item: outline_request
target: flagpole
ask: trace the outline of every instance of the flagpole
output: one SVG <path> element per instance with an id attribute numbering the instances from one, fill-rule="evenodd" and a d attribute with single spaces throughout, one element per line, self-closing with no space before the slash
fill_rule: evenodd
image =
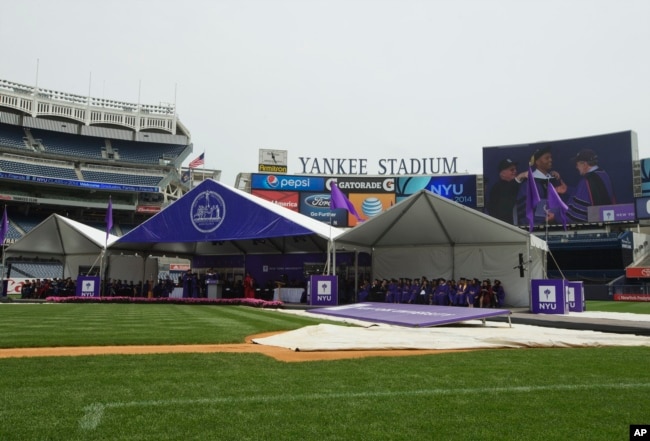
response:
<path id="1" fill-rule="evenodd" d="M 333 214 L 331 197 L 330 196 L 329 219 L 329 230 L 328 234 L 327 253 L 327 258 L 326 265 L 324 273 L 327 275 L 331 274 L 330 258 L 331 256 L 330 254 L 332 246 L 332 218 Z"/>
<path id="2" fill-rule="evenodd" d="M 4 239 L 3 237 L 2 246 L 2 272 L 0 280 L 0 297 L 5 297 L 8 295 L 5 291 L 5 285 L 4 281 L 5 277 L 5 262 L 6 264 L 5 255 L 5 248 Z"/>

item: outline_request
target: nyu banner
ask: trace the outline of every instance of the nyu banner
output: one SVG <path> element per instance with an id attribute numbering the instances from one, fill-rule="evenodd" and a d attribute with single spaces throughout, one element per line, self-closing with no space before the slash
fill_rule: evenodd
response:
<path id="1" fill-rule="evenodd" d="M 100 297 L 100 278 L 96 276 L 78 276 L 77 281 L 76 296 L 83 297 Z"/>
<path id="2" fill-rule="evenodd" d="M 568 314 L 569 308 L 567 297 L 566 281 L 562 279 L 536 279 L 531 281 L 532 287 L 531 311 L 534 313 L 553 314 Z"/>
<path id="3" fill-rule="evenodd" d="M 582 281 L 567 281 L 566 283 L 567 301 L 570 312 L 584 312 L 584 289 Z"/>
<path id="4" fill-rule="evenodd" d="M 310 304 L 313 306 L 334 306 L 338 304 L 338 285 L 337 276 L 331 275 L 312 275 L 310 278 Z"/>

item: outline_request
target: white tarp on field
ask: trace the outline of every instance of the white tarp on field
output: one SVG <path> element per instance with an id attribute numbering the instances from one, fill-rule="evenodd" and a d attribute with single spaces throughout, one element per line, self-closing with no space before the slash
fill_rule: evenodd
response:
<path id="1" fill-rule="evenodd" d="M 409 328 L 397 326 L 346 320 L 345 322 L 363 325 L 358 327 L 323 324 L 306 327 L 268 337 L 253 339 L 254 343 L 286 348 L 296 351 L 384 350 L 410 349 L 415 350 L 443 350 L 521 348 L 564 347 L 646 346 L 650 347 L 650 337 L 625 334 L 608 333 L 593 331 L 564 329 L 515 324 L 510 327 L 507 323 L 487 321 L 484 326 L 481 321 L 468 321 L 461 324 L 428 328 Z M 642 315 L 636 314 L 637 318 Z"/>

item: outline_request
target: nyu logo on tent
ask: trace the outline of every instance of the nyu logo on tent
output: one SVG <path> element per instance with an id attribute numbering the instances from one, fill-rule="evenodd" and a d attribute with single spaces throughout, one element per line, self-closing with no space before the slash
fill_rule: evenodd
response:
<path id="1" fill-rule="evenodd" d="M 210 190 L 206 190 L 196 196 L 192 203 L 190 211 L 191 221 L 197 231 L 208 233 L 215 231 L 224 221 L 226 213 L 226 206 L 222 197 L 217 193 Z"/>

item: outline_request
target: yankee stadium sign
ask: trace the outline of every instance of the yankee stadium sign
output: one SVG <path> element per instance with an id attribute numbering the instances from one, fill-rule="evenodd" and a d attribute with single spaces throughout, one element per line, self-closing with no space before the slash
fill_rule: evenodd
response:
<path id="1" fill-rule="evenodd" d="M 376 173 L 370 173 L 380 175 L 425 175 L 448 174 L 456 174 L 456 157 L 449 159 L 445 157 L 439 157 L 437 158 L 410 158 L 406 159 L 390 158 L 382 158 L 377 161 Z M 301 174 L 313 174 L 318 175 L 322 174 L 337 175 L 368 175 L 368 160 L 363 158 L 322 158 L 298 157 L 302 168 Z"/>

